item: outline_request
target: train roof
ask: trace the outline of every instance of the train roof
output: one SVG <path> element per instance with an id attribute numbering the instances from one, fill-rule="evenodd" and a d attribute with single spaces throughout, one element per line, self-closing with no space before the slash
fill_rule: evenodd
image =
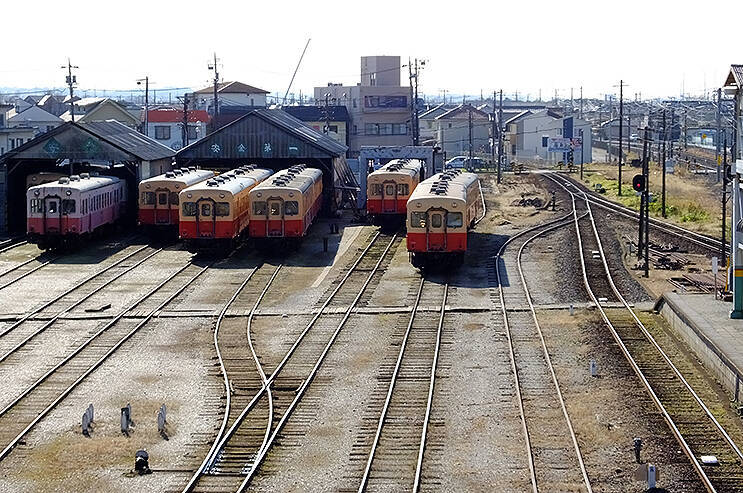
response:
<path id="1" fill-rule="evenodd" d="M 81 192 L 92 190 L 117 183 L 121 181 L 118 177 L 101 175 L 91 175 L 87 173 L 82 173 L 79 175 L 73 175 L 69 177 L 62 177 L 58 180 L 30 187 L 28 191 L 57 188 L 64 188 Z"/>
<path id="2" fill-rule="evenodd" d="M 271 176 L 274 172 L 269 169 L 257 168 L 253 165 L 246 165 L 232 170 L 228 172 L 198 183 L 183 190 L 179 193 L 192 192 L 221 191 L 230 193 L 234 195 L 256 183 L 259 183 Z"/>
<path id="3" fill-rule="evenodd" d="M 374 175 L 393 174 L 402 174 L 410 176 L 420 173 L 423 164 L 421 160 L 415 159 L 395 159 L 390 161 L 375 171 L 370 174 L 370 176 Z"/>
<path id="4" fill-rule="evenodd" d="M 174 169 L 163 174 L 148 178 L 140 182 L 140 185 L 144 184 L 144 185 L 155 182 L 176 182 L 181 183 L 187 186 L 193 185 L 213 176 L 214 176 L 214 172 L 209 170 L 197 169 L 194 167 L 183 167 Z"/>
<path id="5" fill-rule="evenodd" d="M 448 197 L 466 199 L 467 191 L 468 187 L 478 180 L 477 174 L 466 172 L 460 169 L 450 169 L 432 176 L 419 184 L 410 196 L 409 201 L 429 198 L 444 197 Z"/>
<path id="6" fill-rule="evenodd" d="M 278 189 L 295 189 L 303 192 L 308 189 L 311 185 L 322 178 L 322 171 L 315 168 L 308 168 L 305 164 L 301 164 L 279 171 L 268 180 L 263 182 L 255 188 L 255 190 Z"/>

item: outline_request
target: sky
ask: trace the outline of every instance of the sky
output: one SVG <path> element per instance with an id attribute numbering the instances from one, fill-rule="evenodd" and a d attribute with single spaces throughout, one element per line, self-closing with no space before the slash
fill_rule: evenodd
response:
<path id="1" fill-rule="evenodd" d="M 696 96 L 722 85 L 731 63 L 743 63 L 743 38 L 738 34 L 743 17 L 743 0 L 692 2 L 685 0 L 562 1 L 538 0 L 502 1 L 333 1 L 317 2 L 276 0 L 272 2 L 167 0 L 143 1 L 79 0 L 65 5 L 73 11 L 62 12 L 59 2 L 4 0 L 2 16 L 13 21 L 3 23 L 3 63 L 0 67 L 0 87 L 62 87 L 65 73 L 61 67 L 69 56 L 75 66 L 80 90 L 137 90 L 136 80 L 148 76 L 152 89 L 179 94 L 185 91 L 167 88 L 204 88 L 213 76 L 206 66 L 216 51 L 222 80 L 238 80 L 283 96 L 307 39 L 312 39 L 290 92 L 305 94 L 329 82 L 358 83 L 361 55 L 396 55 L 427 60 L 420 77 L 420 92 L 430 95 L 465 94 L 475 98 L 501 88 L 510 98 L 517 90 L 520 98 L 553 97 L 556 89 L 560 97 L 578 96 L 581 85 L 586 98 L 618 93 L 619 79 L 626 81 L 625 97 L 677 97 L 683 92 Z"/>

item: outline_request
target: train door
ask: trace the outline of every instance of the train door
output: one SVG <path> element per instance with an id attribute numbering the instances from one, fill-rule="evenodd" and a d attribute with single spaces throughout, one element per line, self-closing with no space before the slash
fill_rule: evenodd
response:
<path id="1" fill-rule="evenodd" d="M 155 222 L 158 224 L 169 224 L 170 220 L 169 191 L 160 189 L 156 191 L 155 214 Z"/>
<path id="2" fill-rule="evenodd" d="M 267 208 L 268 215 L 266 236 L 283 237 L 284 235 L 284 202 L 282 198 L 269 198 L 267 201 Z"/>
<path id="3" fill-rule="evenodd" d="M 197 207 L 196 212 L 196 229 L 198 237 L 214 237 L 216 232 L 215 227 L 216 216 L 214 214 L 214 199 L 201 199 L 196 202 Z"/>
<path id="4" fill-rule="evenodd" d="M 382 205 L 382 213 L 397 213 L 397 187 L 394 181 L 385 181 L 382 185 L 383 190 Z"/>
<path id="5" fill-rule="evenodd" d="M 437 208 L 428 209 L 428 218 L 426 226 L 427 251 L 446 251 L 447 244 L 446 239 L 446 224 L 447 218 L 445 209 Z"/>
<path id="6" fill-rule="evenodd" d="M 55 195 L 56 196 L 46 196 L 43 200 L 44 207 L 43 212 L 43 233 L 47 234 L 50 233 L 59 233 L 61 230 L 62 215 L 61 198 Z"/>

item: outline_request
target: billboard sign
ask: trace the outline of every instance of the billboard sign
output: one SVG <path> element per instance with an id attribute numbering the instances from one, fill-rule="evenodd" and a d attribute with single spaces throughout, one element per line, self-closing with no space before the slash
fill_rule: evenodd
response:
<path id="1" fill-rule="evenodd" d="M 571 147 L 571 139 L 562 137 L 550 137 L 548 140 L 548 152 L 566 152 L 570 151 Z"/>

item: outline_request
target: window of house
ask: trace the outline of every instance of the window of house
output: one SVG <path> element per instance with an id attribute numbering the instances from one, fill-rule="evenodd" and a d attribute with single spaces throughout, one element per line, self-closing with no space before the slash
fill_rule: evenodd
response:
<path id="1" fill-rule="evenodd" d="M 195 125 L 189 125 L 188 128 L 188 137 L 189 141 L 198 139 L 197 134 L 197 126 Z"/>
<path id="2" fill-rule="evenodd" d="M 368 135 L 379 135 L 379 124 L 372 123 L 368 123 L 366 124 L 365 125 L 365 134 Z"/>
<path id="3" fill-rule="evenodd" d="M 396 135 L 407 135 L 407 126 L 406 122 L 401 124 L 394 124 L 394 129 L 393 133 Z"/>
<path id="4" fill-rule="evenodd" d="M 250 98 L 250 104 L 251 106 L 255 106 L 254 99 L 255 98 Z"/>
<path id="5" fill-rule="evenodd" d="M 338 125 L 330 125 L 329 127 L 329 131 L 334 133 L 338 133 Z"/>
<path id="6" fill-rule="evenodd" d="M 557 134 L 560 135 L 562 135 L 562 129 L 560 128 L 557 129 Z"/>
<path id="7" fill-rule="evenodd" d="M 542 139 L 542 147 L 548 147 L 548 143 L 549 137 L 547 136 L 543 136 Z"/>
<path id="8" fill-rule="evenodd" d="M 253 203 L 253 214 L 256 215 L 265 215 L 266 213 L 266 202 L 264 201 L 258 201 Z"/>
<path id="9" fill-rule="evenodd" d="M 293 216 L 298 214 L 298 202 L 296 201 L 287 201 L 284 205 L 284 211 L 286 216 Z"/>
<path id="10" fill-rule="evenodd" d="M 376 73 L 374 72 L 373 71 L 370 75 L 370 85 L 372 86 L 376 86 Z"/>
<path id="11" fill-rule="evenodd" d="M 355 98 L 353 98 L 352 102 L 352 106 L 353 108 L 357 108 L 357 99 Z"/>
<path id="12" fill-rule="evenodd" d="M 353 134 L 356 135 L 358 134 L 358 128 L 356 124 L 354 124 L 353 127 Z"/>
<path id="13" fill-rule="evenodd" d="M 452 123 L 448 123 L 448 128 L 452 128 Z"/>
<path id="14" fill-rule="evenodd" d="M 182 206 L 182 211 L 184 216 L 188 217 L 192 217 L 196 216 L 197 206 L 198 205 L 194 202 L 184 202 Z"/>
<path id="15" fill-rule="evenodd" d="M 169 126 L 159 125 L 154 125 L 155 133 L 155 139 L 160 140 L 169 140 L 171 137 L 171 130 Z"/>
<path id="16" fill-rule="evenodd" d="M 392 135 L 393 133 L 393 124 L 389 123 L 382 123 L 377 125 L 379 125 L 379 134 L 382 135 Z"/>

